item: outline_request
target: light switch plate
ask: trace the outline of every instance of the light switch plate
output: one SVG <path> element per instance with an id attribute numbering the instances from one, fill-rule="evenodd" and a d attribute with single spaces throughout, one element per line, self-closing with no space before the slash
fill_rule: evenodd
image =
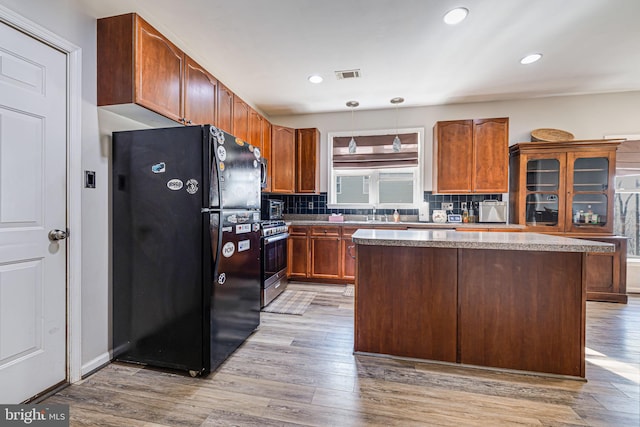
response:
<path id="1" fill-rule="evenodd" d="M 91 171 L 85 170 L 85 188 L 96 188 L 96 175 L 95 171 Z"/>

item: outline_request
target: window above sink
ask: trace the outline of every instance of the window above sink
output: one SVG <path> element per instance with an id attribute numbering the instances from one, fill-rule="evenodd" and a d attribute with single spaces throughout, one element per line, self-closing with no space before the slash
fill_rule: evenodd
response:
<path id="1" fill-rule="evenodd" d="M 400 151 L 394 151 L 392 142 L 397 132 L 391 131 L 334 133 L 329 135 L 328 177 L 329 179 L 327 208 L 370 208 L 374 206 L 378 208 L 402 208 L 406 209 L 417 208 L 423 200 L 422 158 L 423 128 L 397 130 L 402 142 Z M 356 152 L 349 152 L 348 142 L 353 135 L 357 145 Z"/>

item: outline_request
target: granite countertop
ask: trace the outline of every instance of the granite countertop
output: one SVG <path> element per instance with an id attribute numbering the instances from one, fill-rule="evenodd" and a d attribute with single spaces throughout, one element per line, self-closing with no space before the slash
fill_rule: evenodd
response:
<path id="1" fill-rule="evenodd" d="M 615 252 L 614 244 L 525 232 L 461 232 L 450 230 L 383 230 L 360 229 L 351 237 L 355 244 L 381 246 L 436 247 L 443 248 L 486 249 L 532 251 L 557 252 Z"/>

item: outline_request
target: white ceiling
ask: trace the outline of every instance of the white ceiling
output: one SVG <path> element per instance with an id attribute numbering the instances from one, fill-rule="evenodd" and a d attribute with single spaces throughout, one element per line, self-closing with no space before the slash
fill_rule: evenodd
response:
<path id="1" fill-rule="evenodd" d="M 246 101 L 269 116 L 350 110 L 344 104 L 350 100 L 360 101 L 360 109 L 391 108 L 390 98 L 405 97 L 404 107 L 562 95 L 640 90 L 640 0 L 260 0 L 77 0 L 96 18 L 136 11 Z M 447 26 L 441 19 L 447 11 L 459 5 L 470 9 L 468 19 L 456 26 Z M 360 68 L 363 76 L 359 79 L 337 80 L 334 71 Z M 523 56 L 536 52 L 545 55 L 539 62 L 526 66 L 518 62 Z M 318 73 L 325 78 L 319 86 L 308 83 L 307 76 Z"/>

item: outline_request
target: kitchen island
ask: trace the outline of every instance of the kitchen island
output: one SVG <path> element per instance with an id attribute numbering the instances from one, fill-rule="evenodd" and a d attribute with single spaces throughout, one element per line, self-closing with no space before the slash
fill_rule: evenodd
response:
<path id="1" fill-rule="evenodd" d="M 586 308 L 585 269 L 586 253 L 612 252 L 615 247 L 611 244 L 522 232 L 461 232 L 445 230 L 362 230 L 355 231 L 352 238 L 356 246 L 355 351 L 511 370 L 517 370 L 585 378 L 585 312 Z"/>

